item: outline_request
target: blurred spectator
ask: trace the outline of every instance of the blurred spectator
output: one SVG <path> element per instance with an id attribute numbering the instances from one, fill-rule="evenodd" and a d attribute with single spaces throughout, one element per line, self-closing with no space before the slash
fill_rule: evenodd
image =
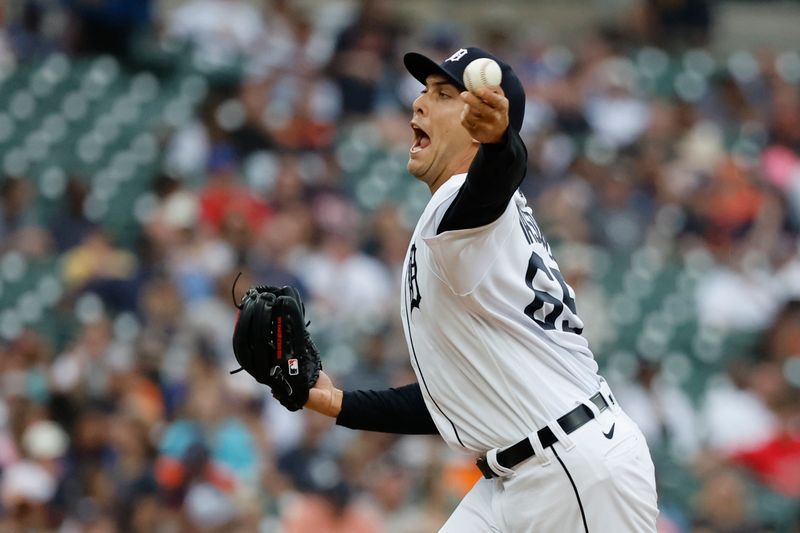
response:
<path id="1" fill-rule="evenodd" d="M 288 533 L 309 533 L 321 531 L 329 531 L 335 533 L 368 533 L 385 531 L 382 521 L 376 509 L 362 501 L 355 500 L 353 492 L 336 462 L 331 459 L 317 458 L 300 477 L 294 478 L 301 483 L 296 487 L 304 492 L 294 497 L 283 514 L 282 527 Z M 289 461 L 294 469 L 299 457 L 286 454 L 284 464 L 289 467 Z"/>
<path id="2" fill-rule="evenodd" d="M 377 460 L 367 472 L 369 494 L 382 515 L 386 517 L 385 531 L 392 533 L 411 533 L 417 531 L 431 531 L 436 529 L 438 525 L 435 518 L 431 517 L 425 508 L 425 502 L 413 501 L 414 491 L 413 481 L 414 475 L 412 466 L 402 464 L 390 456 Z"/>
<path id="3" fill-rule="evenodd" d="M 310 297 L 308 288 L 296 272 L 295 267 L 302 264 L 308 253 L 313 230 L 312 215 L 305 205 L 298 203 L 290 207 L 280 210 L 263 230 L 254 244 L 254 249 L 249 251 L 249 263 L 256 278 L 266 284 L 278 286 L 287 285 L 296 286 L 304 298 Z"/>
<path id="4" fill-rule="evenodd" d="M 169 253 L 167 266 L 183 298 L 189 301 L 210 296 L 214 291 L 214 278 L 228 272 L 234 265 L 235 257 L 228 243 L 220 240 L 207 238 L 202 235 L 202 225 L 199 231 L 194 227 L 187 226 L 182 228 L 181 239 Z"/>
<path id="5" fill-rule="evenodd" d="M 329 318 L 333 322 L 325 326 L 343 326 L 347 323 L 357 326 L 379 322 L 388 316 L 391 297 L 391 283 L 384 265 L 358 250 L 357 232 L 360 222 L 360 215 L 349 200 L 340 196 L 326 193 L 314 199 L 314 208 L 321 234 L 320 246 L 306 258 L 296 273 L 310 290 L 320 314 Z"/>
<path id="6" fill-rule="evenodd" d="M 136 267 L 136 258 L 129 252 L 114 246 L 109 236 L 101 230 L 97 229 L 85 235 L 78 245 L 69 250 L 65 255 L 64 270 L 64 277 L 67 283 L 75 287 L 81 287 L 93 280 L 104 279 L 129 279 L 134 276 Z"/>
<path id="7" fill-rule="evenodd" d="M 795 431 L 790 430 L 779 433 L 767 442 L 750 450 L 742 451 L 732 456 L 732 461 L 748 468 L 758 476 L 760 481 L 777 493 L 795 499 L 800 498 L 800 484 L 798 480 L 800 469 L 800 440 Z M 794 408 L 796 417 L 798 412 L 796 404 Z"/>
<path id="8" fill-rule="evenodd" d="M 644 33 L 645 37 L 656 44 L 678 46 L 685 47 L 703 45 L 708 42 L 713 21 L 711 0 L 640 0 L 637 4 L 640 27 Z"/>
<path id="9" fill-rule="evenodd" d="M 255 55 L 251 60 L 250 73 L 258 77 L 272 77 L 276 74 L 304 77 L 324 68 L 333 50 L 331 40 L 313 19 L 311 11 L 302 9 L 289 0 L 275 0 L 270 3 L 265 15 L 266 33 L 266 40 L 261 47 L 261 53 Z"/>
<path id="10" fill-rule="evenodd" d="M 19 395 L 40 405 L 46 404 L 49 395 L 48 368 L 51 363 L 51 350 L 47 343 L 32 330 L 24 330 L 7 348 L 3 353 L 3 360 L 0 366 L 1 372 L 0 376 L 3 380 L 4 388 L 10 395 Z"/>
<path id="11" fill-rule="evenodd" d="M 94 398 L 87 401 L 76 400 L 72 403 L 74 407 L 70 446 L 64 461 L 64 471 L 58 497 L 60 506 L 67 514 L 83 518 L 83 514 L 91 508 L 110 510 L 113 503 L 114 492 L 110 472 L 115 462 L 114 450 L 111 445 L 109 430 L 114 406 L 102 399 Z"/>
<path id="12" fill-rule="evenodd" d="M 144 31 L 151 20 L 151 0 L 65 0 L 65 4 L 72 17 L 71 40 L 70 48 L 80 54 L 110 53 L 123 59 L 127 59 L 133 39 L 139 31 Z"/>
<path id="13" fill-rule="evenodd" d="M 252 485 L 257 480 L 260 461 L 255 438 L 250 429 L 236 412 L 226 408 L 228 398 L 221 381 L 221 376 L 214 366 L 201 359 L 194 359 L 191 363 L 193 371 L 187 382 L 191 384 L 186 394 L 185 411 L 165 429 L 159 445 L 160 455 L 160 472 L 167 476 L 161 480 L 172 490 L 184 490 L 195 475 L 209 476 L 215 485 L 226 491 L 240 490 Z M 202 471 L 194 472 L 202 466 Z"/>
<path id="14" fill-rule="evenodd" d="M 793 300 L 786 303 L 777 315 L 768 329 L 764 332 L 763 352 L 769 359 L 778 363 L 787 363 L 793 358 L 800 356 L 800 300 Z"/>
<path id="15" fill-rule="evenodd" d="M 130 524 L 141 531 L 146 524 L 155 529 L 160 505 L 155 501 L 159 495 L 153 468 L 155 453 L 148 434 L 149 425 L 146 421 L 129 416 L 119 416 L 111 420 L 110 435 L 110 444 L 116 458 L 112 474 L 117 523 L 123 529 Z"/>
<path id="16" fill-rule="evenodd" d="M 251 231 L 255 231 L 270 213 L 268 205 L 245 186 L 239 182 L 237 161 L 236 156 L 231 147 L 222 145 L 212 149 L 208 168 L 210 176 L 208 183 L 200 192 L 198 200 L 200 209 L 199 216 L 202 222 L 209 224 L 212 229 L 219 232 L 222 228 L 228 217 L 241 217 Z M 189 224 L 194 224 L 194 220 L 188 220 Z"/>
<path id="17" fill-rule="evenodd" d="M 677 387 L 672 385 L 661 376 L 659 365 L 640 357 L 635 381 L 627 386 L 614 387 L 620 404 L 641 429 L 651 447 L 665 447 L 670 449 L 675 456 L 688 463 L 699 452 L 702 435 L 701 427 L 696 423 L 694 409 L 687 395 Z"/>
<path id="18" fill-rule="evenodd" d="M 240 96 L 246 112 L 247 128 L 250 132 L 261 136 L 266 147 L 274 140 L 282 148 L 293 150 L 327 150 L 332 148 L 335 131 L 335 122 L 341 112 L 342 105 L 340 92 L 334 83 L 322 73 L 323 61 L 327 59 L 326 46 L 307 18 L 295 12 L 282 13 L 286 26 L 277 29 L 278 49 L 270 48 L 271 54 L 262 54 L 256 62 L 264 63 L 253 66 L 250 79 L 243 85 Z M 286 3 L 278 2 L 276 8 L 288 10 Z"/>
<path id="19" fill-rule="evenodd" d="M 749 369 L 748 376 L 749 386 L 774 415 L 777 421 L 777 427 L 761 441 L 738 449 L 732 456 L 733 461 L 752 470 L 762 482 L 776 492 L 792 498 L 800 498 L 800 439 L 796 428 L 800 420 L 800 397 L 798 393 L 799 384 L 792 364 L 799 352 L 793 350 L 798 341 L 798 307 L 796 302 L 789 302 L 764 334 L 762 358 Z"/>
<path id="20" fill-rule="evenodd" d="M 333 533 L 375 533 L 383 531 L 380 520 L 373 510 L 361 508 L 358 504 L 351 503 L 344 487 L 334 486 L 323 494 L 311 493 L 301 495 L 289 505 L 285 512 L 282 526 L 285 533 L 311 533 L 321 531 L 329 531 Z"/>
<path id="21" fill-rule="evenodd" d="M 197 531 L 210 532 L 218 532 L 229 531 L 235 527 L 236 517 L 236 511 L 231 498 L 213 484 L 200 481 L 192 484 L 188 490 L 185 499 L 185 504 L 188 521 L 188 526 Z"/>
<path id="22" fill-rule="evenodd" d="M 347 390 L 380 390 L 388 388 L 393 385 L 392 382 L 390 361 L 387 361 L 387 340 L 389 336 L 387 328 L 381 328 L 371 335 L 365 335 L 363 346 L 359 350 L 360 360 L 353 370 L 347 374 L 342 382 Z"/>
<path id="23" fill-rule="evenodd" d="M 321 484 L 331 488 L 338 483 L 338 467 L 332 451 L 326 445 L 325 438 L 332 425 L 331 420 L 314 412 L 304 412 L 304 426 L 301 439 L 294 448 L 286 450 L 279 456 L 276 464 L 280 472 L 286 476 L 291 486 L 300 491 L 310 491 Z"/>
<path id="24" fill-rule="evenodd" d="M 133 354 L 130 346 L 114 340 L 110 323 L 107 318 L 102 316 L 96 320 L 85 325 L 81 334 L 72 345 L 56 357 L 51 366 L 49 379 L 54 390 L 64 394 L 73 395 L 81 401 L 96 400 L 103 400 L 107 395 L 112 374 L 125 372 L 133 363 Z"/>
<path id="25" fill-rule="evenodd" d="M 255 47 L 263 42 L 265 31 L 264 22 L 258 10 L 249 3 L 242 0 L 191 0 L 184 3 L 171 14 L 167 31 L 169 36 L 191 42 L 195 46 L 196 56 L 214 65 L 221 66 L 234 63 L 245 55 L 255 53 Z"/>
<path id="26" fill-rule="evenodd" d="M 64 458 L 68 449 L 69 437 L 59 425 L 49 420 L 38 420 L 29 424 L 22 435 L 22 451 L 31 464 L 39 468 L 53 479 L 54 485 L 50 501 L 52 508 L 58 508 L 58 490 L 65 480 Z M 49 519 L 58 519 L 51 511 Z"/>
<path id="27" fill-rule="evenodd" d="M 595 169 L 595 177 L 602 176 L 609 171 L 615 173 L 603 178 L 591 207 L 585 215 L 593 228 L 593 241 L 601 243 L 606 247 L 615 251 L 633 250 L 640 246 L 644 238 L 644 229 L 647 225 L 652 209 L 649 199 L 637 189 L 632 170 L 619 163 L 612 169 Z"/>
<path id="28" fill-rule="evenodd" d="M 24 3 L 17 19 L 10 24 L 4 26 L 7 30 L 8 44 L 13 51 L 19 61 L 26 61 L 38 59 L 56 50 L 57 44 L 48 33 L 45 27 L 46 22 L 52 22 L 52 18 L 60 15 L 62 10 L 58 4 L 51 0 L 45 0 L 37 1 L 31 0 Z"/>
<path id="29" fill-rule="evenodd" d="M 797 259 L 793 258 L 776 269 L 759 260 L 758 255 L 752 253 L 748 256 L 733 257 L 730 265 L 719 264 L 705 274 L 698 284 L 696 291 L 696 302 L 699 318 L 702 323 L 710 327 L 725 330 L 731 329 L 749 331 L 757 331 L 767 327 L 786 299 L 796 298 L 800 292 L 796 275 Z M 733 306 L 733 296 L 738 302 L 747 300 L 748 306 Z"/>
<path id="30" fill-rule="evenodd" d="M 16 66 L 16 58 L 12 46 L 9 34 L 7 29 L 8 25 L 7 20 L 6 6 L 0 6 L 0 67 L 5 68 Z"/>
<path id="31" fill-rule="evenodd" d="M 182 393 L 183 385 L 188 378 L 197 343 L 192 331 L 187 326 L 187 318 L 184 314 L 183 299 L 176 284 L 163 279 L 152 279 L 142 290 L 139 308 L 142 316 L 141 325 L 141 334 L 137 346 L 139 358 L 159 372 L 162 388 L 165 392 L 168 409 L 173 409 L 176 396 Z"/>
<path id="32" fill-rule="evenodd" d="M 300 80 L 283 80 L 272 87 L 270 91 L 264 93 L 265 102 L 258 106 L 263 110 L 260 115 L 268 126 L 269 134 L 275 138 L 281 147 L 291 150 L 329 150 L 332 146 L 335 133 L 335 121 L 339 116 L 341 104 L 337 90 L 328 79 Z"/>
<path id="33" fill-rule="evenodd" d="M 744 122 L 762 120 L 763 116 L 759 109 L 759 98 L 763 96 L 752 92 L 747 85 L 737 80 L 733 74 L 718 74 L 717 91 L 708 91 L 698 105 L 699 118 L 708 121 L 718 127 L 726 134 L 738 134 L 738 129 Z M 752 81 L 749 85 L 756 85 Z"/>
<path id="34" fill-rule="evenodd" d="M 771 121 L 769 125 L 769 130 L 771 141 L 776 144 L 791 147 L 796 151 L 800 138 L 800 119 L 798 119 L 798 110 L 800 110 L 800 97 L 797 93 L 796 87 L 793 87 L 789 84 L 779 84 L 772 93 L 771 110 Z"/>
<path id="35" fill-rule="evenodd" d="M 96 225 L 86 217 L 84 207 L 89 190 L 87 182 L 76 177 L 71 177 L 67 183 L 65 193 L 65 205 L 49 221 L 48 228 L 55 242 L 58 252 L 62 253 L 78 245 L 95 229 Z"/>
<path id="36" fill-rule="evenodd" d="M 15 233 L 28 226 L 35 224 L 35 211 L 29 207 L 33 199 L 33 193 L 28 178 L 22 177 L 6 177 L 0 184 L 0 242 L 6 243 L 10 241 Z"/>
<path id="37" fill-rule="evenodd" d="M 47 505 L 55 494 L 56 484 L 54 477 L 42 467 L 31 461 L 20 461 L 4 469 L 2 480 L 2 504 L 9 517 L 7 525 L 11 531 L 20 530 L 45 530 L 50 528 L 51 524 Z"/>
<path id="38" fill-rule="evenodd" d="M 189 308 L 179 311 L 180 315 L 185 315 L 186 325 L 201 345 L 205 347 L 221 366 L 234 368 L 235 362 L 230 345 L 233 332 L 236 311 L 233 300 L 236 296 L 233 289 L 235 275 L 232 271 L 222 276 L 216 281 L 216 291 L 205 298 L 196 300 Z M 239 291 L 256 283 L 248 274 L 242 279 L 238 280 L 237 287 Z M 242 380 L 235 379 L 234 382 L 243 385 Z M 154 325 L 161 322 L 154 316 Z"/>
<path id="39" fill-rule="evenodd" d="M 694 201 L 691 206 L 698 232 L 703 236 L 709 245 L 727 252 L 734 241 L 745 236 L 755 223 L 760 211 L 764 205 L 765 199 L 763 194 L 754 183 L 746 168 L 732 158 L 725 158 L 717 167 L 716 171 L 710 178 L 697 192 L 702 195 L 703 202 Z"/>
<path id="40" fill-rule="evenodd" d="M 709 388 L 705 393 L 703 412 L 703 420 L 710 447 L 728 454 L 744 449 L 757 447 L 770 439 L 779 429 L 779 421 L 762 397 L 750 388 L 751 380 L 749 366 L 743 363 L 732 366 L 728 382 Z"/>
<path id="41" fill-rule="evenodd" d="M 591 84 L 587 86 L 587 92 L 584 111 L 589 124 L 602 140 L 614 147 L 626 146 L 634 142 L 644 131 L 649 120 L 649 108 L 643 99 L 637 94 L 638 90 L 636 85 L 637 73 L 632 62 L 618 58 L 605 60 L 597 66 Z"/>
<path id="42" fill-rule="evenodd" d="M 708 474 L 697 498 L 698 515 L 692 530 L 693 533 L 765 533 L 767 529 L 753 523 L 750 519 L 752 508 L 749 504 L 750 496 L 746 487 L 740 476 L 733 469 L 723 468 Z"/>
<path id="43" fill-rule="evenodd" d="M 339 34 L 331 64 L 332 73 L 338 84 L 343 98 L 343 110 L 345 115 L 365 115 L 376 110 L 379 102 L 381 86 L 386 81 L 387 67 L 392 62 L 397 32 L 389 13 L 386 0 L 362 0 L 357 14 L 351 24 L 342 30 Z"/>

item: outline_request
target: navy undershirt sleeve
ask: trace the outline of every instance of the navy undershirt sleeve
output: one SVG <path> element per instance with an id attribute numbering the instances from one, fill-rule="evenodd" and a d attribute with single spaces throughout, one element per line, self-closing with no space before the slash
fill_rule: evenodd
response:
<path id="1" fill-rule="evenodd" d="M 527 166 L 527 150 L 517 131 L 510 127 L 501 141 L 496 144 L 482 144 L 471 164 L 465 181 L 454 200 L 446 212 L 437 229 L 437 234 L 447 231 L 480 227 L 494 221 L 501 216 L 513 195 L 525 177 Z"/>
<path id="2" fill-rule="evenodd" d="M 439 433 L 426 406 L 418 382 L 400 387 L 377 391 L 372 390 L 362 391 L 345 391 L 343 395 L 342 408 L 336 420 L 337 425 L 353 429 L 399 434 L 418 435 L 433 435 Z"/>

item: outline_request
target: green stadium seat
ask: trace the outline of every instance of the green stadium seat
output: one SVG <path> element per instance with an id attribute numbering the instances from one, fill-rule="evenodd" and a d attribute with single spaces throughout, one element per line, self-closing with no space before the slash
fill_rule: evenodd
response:
<path id="1" fill-rule="evenodd" d="M 72 91 L 64 95 L 61 106 L 61 111 L 65 118 L 73 122 L 79 121 L 85 117 L 88 111 L 88 102 L 85 96 L 77 91 Z"/>
<path id="2" fill-rule="evenodd" d="M 56 265 L 52 265 L 49 272 L 39 278 L 36 284 L 36 294 L 39 299 L 46 308 L 53 308 L 60 299 L 63 293 L 64 288 L 60 279 L 53 273 Z"/>
<path id="3" fill-rule="evenodd" d="M 19 121 L 24 122 L 30 120 L 34 115 L 36 111 L 36 100 L 27 89 L 20 89 L 11 96 L 8 106 L 12 116 Z"/>

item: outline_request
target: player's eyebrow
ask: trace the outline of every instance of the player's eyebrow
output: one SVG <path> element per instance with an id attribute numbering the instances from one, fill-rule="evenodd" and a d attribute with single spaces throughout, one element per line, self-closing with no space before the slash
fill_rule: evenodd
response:
<path id="1" fill-rule="evenodd" d="M 460 90 L 451 80 L 443 79 L 441 80 L 431 81 L 426 83 L 426 89 L 435 86 L 439 87 L 450 86 L 456 90 Z"/>

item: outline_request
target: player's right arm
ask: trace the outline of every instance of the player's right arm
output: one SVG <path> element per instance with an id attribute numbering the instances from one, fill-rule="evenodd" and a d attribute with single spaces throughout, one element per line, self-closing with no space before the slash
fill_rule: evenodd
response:
<path id="1" fill-rule="evenodd" d="M 335 387 L 327 374 L 321 371 L 317 383 L 309 392 L 309 398 L 305 407 L 336 419 L 336 424 L 353 429 L 400 434 L 439 434 L 427 408 L 418 383 L 377 391 L 343 391 Z"/>
<path id="2" fill-rule="evenodd" d="M 481 145 L 468 171 L 467 178 L 437 227 L 437 235 L 448 231 L 475 228 L 489 224 L 501 216 L 513 195 L 525 177 L 527 166 L 527 150 L 518 132 L 508 125 L 508 102 L 500 89 L 480 88 L 475 93 L 465 92 L 460 95 L 465 102 L 462 124 L 474 139 L 479 141 Z"/>

